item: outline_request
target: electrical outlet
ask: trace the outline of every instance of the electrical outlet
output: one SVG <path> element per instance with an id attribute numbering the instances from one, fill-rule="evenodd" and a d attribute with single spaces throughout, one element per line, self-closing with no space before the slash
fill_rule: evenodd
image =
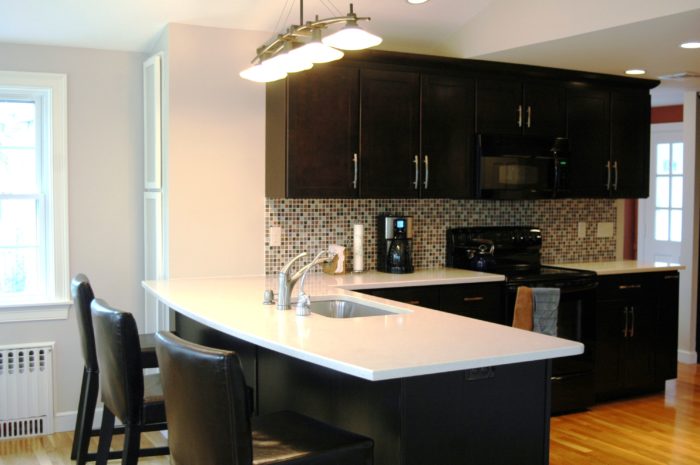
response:
<path id="1" fill-rule="evenodd" d="M 596 237 L 601 238 L 608 238 L 613 236 L 614 226 L 613 222 L 601 222 L 597 224 L 597 228 Z"/>
<path id="2" fill-rule="evenodd" d="M 270 246 L 274 247 L 278 247 L 281 246 L 281 227 L 270 227 L 269 232 L 269 238 Z"/>
<path id="3" fill-rule="evenodd" d="M 587 223 L 585 222 L 578 222 L 578 238 L 584 238 L 586 237 L 587 229 Z"/>

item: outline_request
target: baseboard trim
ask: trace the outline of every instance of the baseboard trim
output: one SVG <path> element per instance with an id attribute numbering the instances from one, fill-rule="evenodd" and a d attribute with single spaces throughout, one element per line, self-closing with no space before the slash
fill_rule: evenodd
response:
<path id="1" fill-rule="evenodd" d="M 74 431 L 77 417 L 77 411 L 68 411 L 66 412 L 60 412 L 54 415 L 54 432 L 61 432 Z M 93 429 L 100 429 L 101 424 L 103 409 L 102 407 L 97 407 L 95 411 L 93 422 Z M 115 426 L 120 426 L 121 422 L 117 419 L 115 419 Z"/>
<path id="2" fill-rule="evenodd" d="M 678 362 L 685 364 L 697 364 L 698 360 L 698 355 L 696 351 L 687 351 L 678 349 Z"/>

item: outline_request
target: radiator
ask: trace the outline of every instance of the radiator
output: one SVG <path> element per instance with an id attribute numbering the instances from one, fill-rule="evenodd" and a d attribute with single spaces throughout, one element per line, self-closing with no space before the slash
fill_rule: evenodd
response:
<path id="1" fill-rule="evenodd" d="M 53 374 L 52 365 L 53 343 L 37 343 L 29 345 L 0 346 L 0 440 L 5 439 L 36 436 L 53 433 Z"/>

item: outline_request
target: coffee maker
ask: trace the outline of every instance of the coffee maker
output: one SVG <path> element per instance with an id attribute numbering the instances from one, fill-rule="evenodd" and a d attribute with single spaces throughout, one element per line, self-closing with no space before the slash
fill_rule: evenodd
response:
<path id="1" fill-rule="evenodd" d="M 413 227 L 412 217 L 406 216 L 391 216 L 386 214 L 377 216 L 377 270 L 389 273 L 412 273 L 414 269 L 412 261 L 412 249 Z"/>

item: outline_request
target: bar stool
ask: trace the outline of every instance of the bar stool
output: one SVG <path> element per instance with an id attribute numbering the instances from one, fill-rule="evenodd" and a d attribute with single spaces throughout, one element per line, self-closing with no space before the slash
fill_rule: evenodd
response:
<path id="1" fill-rule="evenodd" d="M 88 452 L 90 437 L 99 435 L 99 430 L 93 430 L 92 426 L 95 412 L 99 387 L 98 378 L 99 373 L 90 305 L 95 296 L 89 280 L 84 274 L 78 274 L 71 280 L 71 290 L 81 343 L 84 366 L 78 411 L 71 452 L 71 460 L 75 460 L 78 465 L 85 465 L 86 462 L 95 460 L 96 454 Z M 152 368 L 157 367 L 157 360 L 155 349 L 154 334 L 139 335 L 141 350 L 141 355 L 144 368 Z M 121 452 L 114 452 L 110 454 L 110 458 L 120 457 Z M 114 431 L 118 433 L 123 432 L 123 428 L 119 428 Z"/>
<path id="2" fill-rule="evenodd" d="M 185 341 L 169 332 L 157 332 L 156 337 L 156 348 L 163 384 L 169 428 L 168 434 L 172 465 L 254 465 L 278 464 L 311 465 L 369 465 L 373 463 L 373 441 L 369 438 L 348 432 L 297 413 L 285 411 L 257 417 L 249 417 L 246 401 L 244 377 L 238 356 L 234 352 L 208 348 Z"/>
<path id="3" fill-rule="evenodd" d="M 115 416 L 124 424 L 124 447 L 122 453 L 122 465 L 136 465 L 139 456 L 167 455 L 169 451 L 167 447 L 160 447 L 145 449 L 140 449 L 140 433 L 147 431 L 158 431 L 167 429 L 165 410 L 159 374 L 144 376 L 137 327 L 132 314 L 109 307 L 105 302 L 99 299 L 94 299 L 91 304 L 92 320 L 95 337 L 97 358 L 100 367 L 99 378 L 101 396 L 104 406 L 97 456 L 97 465 L 103 465 L 107 463 L 114 430 Z"/>

